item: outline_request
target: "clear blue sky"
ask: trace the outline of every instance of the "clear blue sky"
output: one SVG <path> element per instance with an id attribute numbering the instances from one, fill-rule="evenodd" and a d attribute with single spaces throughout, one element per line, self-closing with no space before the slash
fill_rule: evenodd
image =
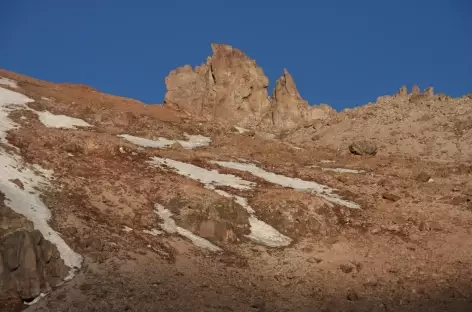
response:
<path id="1" fill-rule="evenodd" d="M 419 83 L 422 88 L 432 84 L 437 91 L 457 96 L 472 92 L 472 0 L 327 0 L 323 1 L 309 0 L 252 0 L 227 1 L 223 0 L 149 0 L 145 1 L 99 0 L 66 1 L 52 0 L 0 0 L 0 67 L 50 81 L 88 84 L 104 92 L 135 98 L 147 103 L 162 103 L 165 91 L 164 79 L 170 70 L 184 64 L 199 65 L 211 54 L 210 42 L 227 43 L 243 50 L 261 66 L 271 81 L 271 89 L 285 67 L 293 74 L 301 95 L 312 104 L 327 103 L 337 109 L 359 105 L 375 100 L 377 96 L 394 92 L 403 84 Z"/>

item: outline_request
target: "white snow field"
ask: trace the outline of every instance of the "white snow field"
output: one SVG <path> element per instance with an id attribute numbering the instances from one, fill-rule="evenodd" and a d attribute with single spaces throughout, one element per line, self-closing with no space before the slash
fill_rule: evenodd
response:
<path id="1" fill-rule="evenodd" d="M 51 228 L 48 223 L 52 215 L 49 210 L 40 199 L 40 194 L 37 189 L 48 185 L 49 180 L 52 176 L 52 172 L 43 169 L 37 165 L 33 166 L 25 164 L 19 155 L 12 154 L 1 148 L 0 149 L 0 190 L 5 196 L 5 204 L 14 211 L 24 216 L 33 223 L 34 227 L 40 231 L 46 239 L 56 245 L 65 264 L 71 269 L 68 278 L 71 278 L 74 274 L 75 269 L 80 268 L 82 263 L 82 256 L 74 252 L 65 242 L 58 233 Z M 34 101 L 22 94 L 2 88 L 0 88 L 0 142 L 9 146 L 9 144 L 6 138 L 7 132 L 19 126 L 8 117 L 10 112 L 19 109 L 28 109 L 26 104 Z M 11 181 L 17 179 L 23 183 L 24 190 Z"/>
<path id="2" fill-rule="evenodd" d="M 180 140 L 172 140 L 160 137 L 156 140 L 152 140 L 144 138 L 134 136 L 126 134 L 118 135 L 118 136 L 134 144 L 142 147 L 161 148 L 165 148 L 170 146 L 178 142 L 184 149 L 191 149 L 208 146 L 211 142 L 211 138 L 200 135 L 192 135 L 184 134 L 188 141 Z"/>
<path id="3" fill-rule="evenodd" d="M 172 218 L 172 213 L 167 209 L 163 206 L 159 204 L 155 204 L 155 213 L 164 221 L 160 225 L 161 229 L 170 234 L 176 233 L 190 240 L 195 246 L 215 252 L 223 250 L 221 248 L 213 244 L 207 240 L 181 227 L 177 226 L 175 222 Z M 153 231 L 147 232 L 153 235 L 159 232 Z"/>
<path id="4" fill-rule="evenodd" d="M 36 111 L 36 115 L 37 114 L 41 123 L 47 127 L 52 128 L 76 129 L 76 127 L 92 127 L 92 125 L 79 118 L 70 117 L 65 115 L 55 115 L 47 111 Z"/>
<path id="5" fill-rule="evenodd" d="M 16 81 L 8 78 L 2 77 L 0 77 L 0 85 L 8 86 L 8 87 L 16 89 L 17 87 L 18 89 L 18 85 Z"/>
<path id="6" fill-rule="evenodd" d="M 294 189 L 298 191 L 309 192 L 325 199 L 330 202 L 350 208 L 355 209 L 360 209 L 360 205 L 356 203 L 342 199 L 339 195 L 332 193 L 336 190 L 327 186 L 311 181 L 307 181 L 296 178 L 288 177 L 270 172 L 256 166 L 256 165 L 248 163 L 227 162 L 221 161 L 213 161 L 212 163 L 218 164 L 220 166 L 232 169 L 248 172 L 271 183 L 280 185 L 281 186 Z"/>

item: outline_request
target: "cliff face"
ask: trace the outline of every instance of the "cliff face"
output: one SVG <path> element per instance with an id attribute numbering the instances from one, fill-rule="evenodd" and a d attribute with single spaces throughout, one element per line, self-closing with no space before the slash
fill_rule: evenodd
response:
<path id="1" fill-rule="evenodd" d="M 196 116 L 202 116 L 208 119 L 220 119 L 228 123 L 235 124 L 246 127 L 253 127 L 257 126 L 266 130 L 275 131 L 290 129 L 313 119 L 326 118 L 333 110 L 327 107 L 310 107 L 306 101 L 301 97 L 296 87 L 293 77 L 285 70 L 281 78 L 277 80 L 272 99 L 268 95 L 267 89 L 269 82 L 262 69 L 257 64 L 241 51 L 228 45 L 212 44 L 213 55 L 209 57 L 205 63 L 193 69 L 188 65 L 173 70 L 166 79 L 167 92 L 164 100 L 165 104 L 185 111 Z"/>
<path id="2" fill-rule="evenodd" d="M 269 109 L 271 105 L 267 92 L 269 82 L 262 69 L 256 65 L 255 61 L 248 58 L 244 53 L 239 50 L 227 45 L 212 44 L 213 55 L 209 57 L 205 63 L 193 69 L 189 65 L 178 68 L 170 73 L 166 79 L 167 92 L 165 98 L 165 104 L 184 110 L 193 115 L 205 117 L 209 119 L 217 118 L 230 123 L 237 123 L 246 127 L 254 126 Z"/>

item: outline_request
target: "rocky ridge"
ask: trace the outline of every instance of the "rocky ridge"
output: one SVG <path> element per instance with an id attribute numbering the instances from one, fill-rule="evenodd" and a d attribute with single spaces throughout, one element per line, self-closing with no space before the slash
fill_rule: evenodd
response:
<path id="1" fill-rule="evenodd" d="M 334 112 L 328 105 L 317 106 L 311 106 L 300 96 L 293 78 L 285 68 L 284 73 L 277 81 L 273 95 L 269 98 L 267 90 L 269 82 L 262 69 L 251 59 L 241 51 L 228 45 L 218 44 L 212 44 L 213 55 L 209 57 L 205 63 L 193 69 L 188 65 L 178 68 L 170 73 L 165 79 L 167 90 L 164 101 L 165 105 L 183 110 L 195 116 L 200 116 L 210 119 L 216 119 L 231 124 L 275 132 L 293 128 L 308 121 L 325 118 Z"/>
<path id="2" fill-rule="evenodd" d="M 454 98 L 441 94 L 435 94 L 432 87 L 426 88 L 424 92 L 420 92 L 418 86 L 414 86 L 411 93 L 407 93 L 407 89 L 404 85 L 397 94 L 379 97 L 375 103 L 371 103 L 351 109 L 346 109 L 330 117 L 306 127 L 299 127 L 286 136 L 287 140 L 294 144 L 302 145 L 311 144 L 327 147 L 342 153 L 347 151 L 348 146 L 355 140 L 367 140 L 377 145 L 380 155 L 396 155 L 402 157 L 418 157 L 422 159 L 448 161 L 470 162 L 472 153 L 472 98 L 468 96 Z"/>

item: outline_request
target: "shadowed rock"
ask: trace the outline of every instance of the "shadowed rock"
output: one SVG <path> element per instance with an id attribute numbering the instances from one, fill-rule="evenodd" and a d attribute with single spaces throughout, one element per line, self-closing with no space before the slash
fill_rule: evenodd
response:
<path id="1" fill-rule="evenodd" d="M 46 292 L 51 288 L 59 285 L 68 272 L 68 268 L 64 264 L 56 247 L 48 241 L 44 240 L 42 234 L 36 230 L 31 231 L 21 230 L 7 235 L 0 240 L 0 293 L 11 293 L 16 294 L 21 300 L 31 300 L 40 295 L 41 292 Z"/>

